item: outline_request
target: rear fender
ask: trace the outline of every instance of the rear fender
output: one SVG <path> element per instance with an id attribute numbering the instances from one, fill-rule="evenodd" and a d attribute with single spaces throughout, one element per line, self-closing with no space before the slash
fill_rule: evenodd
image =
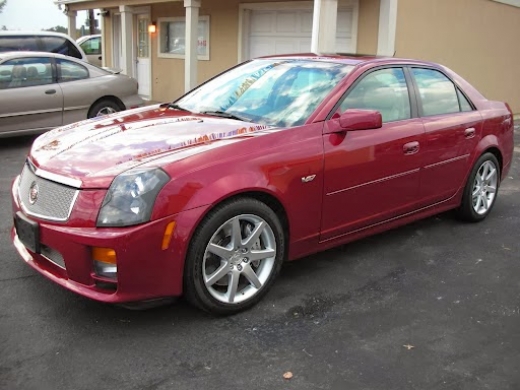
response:
<path id="1" fill-rule="evenodd" d="M 480 140 L 475 148 L 473 153 L 470 158 L 470 164 L 468 165 L 468 169 L 465 175 L 465 179 L 461 185 L 461 190 L 465 186 L 469 178 L 469 176 L 475 164 L 480 157 L 482 155 L 488 150 L 492 148 L 497 148 L 503 156 L 503 152 L 500 147 L 498 138 L 493 134 L 488 134 Z"/>

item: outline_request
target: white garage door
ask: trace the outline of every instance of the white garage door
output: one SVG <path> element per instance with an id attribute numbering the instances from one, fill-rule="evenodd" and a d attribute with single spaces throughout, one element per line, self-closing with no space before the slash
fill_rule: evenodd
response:
<path id="1" fill-rule="evenodd" d="M 313 14 L 313 10 L 252 10 L 250 22 L 249 49 L 249 58 L 267 55 L 310 52 L 312 31 Z M 336 52 L 343 53 L 353 52 L 352 45 L 352 26 L 353 10 L 338 10 Z"/>

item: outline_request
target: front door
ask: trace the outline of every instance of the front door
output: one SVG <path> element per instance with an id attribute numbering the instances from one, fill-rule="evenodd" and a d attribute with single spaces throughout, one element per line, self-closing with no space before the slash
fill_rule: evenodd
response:
<path id="1" fill-rule="evenodd" d="M 374 71 L 365 76 L 348 94 L 342 101 L 337 114 L 343 113 L 349 109 L 367 109 L 380 111 L 383 119 L 383 127 L 378 129 L 328 134 L 324 135 L 325 164 L 324 169 L 324 192 L 321 237 L 321 241 L 329 240 L 403 214 L 412 211 L 417 207 L 422 159 L 421 149 L 424 135 L 424 128 L 420 118 L 412 118 L 407 82 L 402 68 L 389 68 Z M 339 127 L 339 119 L 331 119 L 326 124 L 329 131 Z"/>
<path id="2" fill-rule="evenodd" d="M 8 133 L 16 131 L 27 131 L 48 130 L 62 125 L 63 115 L 63 95 L 60 86 L 56 83 L 50 58 L 43 58 L 31 57 L 7 61 L 0 65 L 0 122 L 0 133 Z"/>
<path id="3" fill-rule="evenodd" d="M 139 84 L 139 88 L 138 92 L 141 97 L 146 100 L 151 99 L 151 71 L 150 48 L 150 40 L 148 30 L 148 26 L 150 22 L 150 16 L 147 14 L 139 14 L 137 17 L 137 29 L 136 33 L 137 45 L 136 72 L 136 77 Z"/>

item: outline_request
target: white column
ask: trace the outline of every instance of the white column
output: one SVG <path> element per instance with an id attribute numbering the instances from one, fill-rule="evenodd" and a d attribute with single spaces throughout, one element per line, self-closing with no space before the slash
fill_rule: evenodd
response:
<path id="1" fill-rule="evenodd" d="M 134 70 L 133 43 L 133 15 L 131 7 L 122 5 L 119 8 L 121 15 L 121 25 L 122 49 L 121 47 L 122 55 L 122 64 L 119 65 L 122 67 L 123 73 L 129 76 L 133 76 Z"/>
<path id="2" fill-rule="evenodd" d="M 101 18 L 100 22 L 101 28 L 101 37 L 102 47 L 107 47 L 106 40 L 107 42 L 108 38 L 106 34 L 106 29 L 107 19 L 105 15 L 102 15 Z M 102 53 L 102 66 L 105 67 L 107 66 L 107 60 L 106 62 L 107 57 L 107 53 L 105 52 L 106 53 Z M 112 63 L 114 63 L 114 61 L 112 58 Z"/>
<path id="3" fill-rule="evenodd" d="M 380 0 L 380 9 L 379 24 L 378 43 L 377 54 L 385 56 L 393 56 L 395 51 L 395 42 L 397 22 L 397 16 L 398 0 Z"/>
<path id="4" fill-rule="evenodd" d="M 68 30 L 68 34 L 71 38 L 75 40 L 77 39 L 76 20 L 77 15 L 77 11 L 67 11 L 66 16 L 67 14 Z"/>
<path id="5" fill-rule="evenodd" d="M 336 39 L 337 17 L 338 0 L 314 0 L 314 9 L 312 34 L 311 51 L 314 53 L 336 53 Z"/>
<path id="6" fill-rule="evenodd" d="M 198 29 L 199 9 L 201 5 L 201 0 L 184 0 L 184 6 L 186 10 L 185 59 L 185 91 L 187 92 L 192 89 L 197 85 L 198 67 L 198 58 L 197 54 L 198 38 Z"/>

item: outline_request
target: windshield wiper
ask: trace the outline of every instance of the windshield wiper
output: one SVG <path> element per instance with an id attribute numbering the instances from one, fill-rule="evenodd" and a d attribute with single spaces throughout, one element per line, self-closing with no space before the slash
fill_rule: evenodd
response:
<path id="1" fill-rule="evenodd" d="M 202 111 L 201 114 L 205 114 L 206 115 L 222 117 L 224 118 L 237 120 L 245 122 L 250 122 L 251 120 L 247 118 L 243 117 L 237 115 L 222 111 Z"/>
<path id="2" fill-rule="evenodd" d="M 170 108 L 178 110 L 190 112 L 191 111 L 187 110 L 179 105 L 175 103 L 169 103 L 167 106 L 167 108 Z"/>

